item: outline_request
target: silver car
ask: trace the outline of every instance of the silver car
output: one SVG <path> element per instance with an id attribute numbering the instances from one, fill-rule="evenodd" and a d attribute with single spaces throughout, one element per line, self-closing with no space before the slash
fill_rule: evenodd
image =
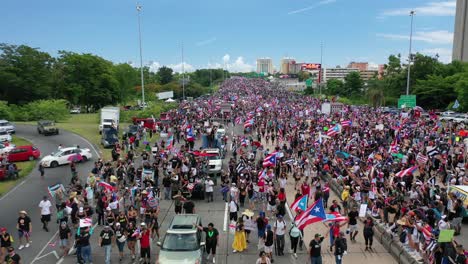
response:
<path id="1" fill-rule="evenodd" d="M 158 245 L 161 247 L 159 257 L 159 263 L 164 264 L 177 264 L 181 263 L 194 264 L 199 264 L 204 263 L 205 242 L 202 239 L 202 232 L 193 224 L 201 225 L 201 218 L 195 214 L 187 214 L 183 215 L 175 215 L 166 233 L 163 242 L 158 242 Z"/>

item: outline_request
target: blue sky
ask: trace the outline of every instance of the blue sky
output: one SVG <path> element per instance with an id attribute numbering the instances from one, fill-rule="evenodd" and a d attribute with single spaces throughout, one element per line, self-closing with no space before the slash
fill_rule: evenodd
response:
<path id="1" fill-rule="evenodd" d="M 285 56 L 293 57 L 300 62 L 320 62 L 320 42 L 324 45 L 323 62 L 325 66 L 347 65 L 351 61 L 367 61 L 373 64 L 385 63 L 389 54 L 401 53 L 405 57 L 408 52 L 410 25 L 409 10 L 415 9 L 413 50 L 433 56 L 437 53 L 442 61 L 450 61 L 454 26 L 455 0 L 266 0 L 140 0 L 143 9 L 141 14 L 144 63 L 155 69 L 162 64 L 181 70 L 181 47 L 184 42 L 186 69 L 226 66 L 233 71 L 247 71 L 255 69 L 255 60 L 259 57 L 269 57 L 273 59 L 275 67 L 279 69 L 279 60 Z M 85 53 L 93 53 L 115 62 L 139 62 L 137 13 L 134 0 L 82 0 L 78 1 L 48 0 L 44 1 L 30 0 L 1 1 L 2 15 L 0 19 L 0 42 L 15 44 L 26 44 L 56 54 L 59 49 Z"/>

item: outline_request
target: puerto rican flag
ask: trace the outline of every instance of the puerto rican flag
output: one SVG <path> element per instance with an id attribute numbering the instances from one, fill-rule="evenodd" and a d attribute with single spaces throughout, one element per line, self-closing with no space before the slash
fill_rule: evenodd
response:
<path id="1" fill-rule="evenodd" d="M 291 210 L 296 211 L 299 209 L 303 211 L 305 211 L 307 207 L 308 198 L 308 194 L 306 194 L 296 199 L 290 206 Z"/>
<path id="2" fill-rule="evenodd" d="M 116 189 L 113 186 L 106 182 L 102 181 L 100 181 L 99 183 L 98 181 L 98 186 L 104 187 L 103 188 L 107 191 L 112 192 Z"/>
<path id="3" fill-rule="evenodd" d="M 245 121 L 244 124 L 244 128 L 247 128 L 253 126 L 254 122 L 254 121 L 253 119 L 249 119 Z"/>
<path id="4" fill-rule="evenodd" d="M 85 219 L 80 219 L 79 224 L 79 226 L 80 228 L 92 226 L 92 219 L 90 218 L 83 218 Z"/>
<path id="5" fill-rule="evenodd" d="M 248 142 L 248 141 L 244 136 L 241 140 L 241 146 L 245 147 L 249 145 Z"/>
<path id="6" fill-rule="evenodd" d="M 238 125 L 242 123 L 242 118 L 240 117 L 236 117 L 235 120 L 235 124 Z"/>
<path id="7" fill-rule="evenodd" d="M 174 139 L 172 134 L 171 134 L 168 139 L 167 142 L 168 144 L 166 148 L 168 150 L 172 149 L 174 143 Z"/>
<path id="8" fill-rule="evenodd" d="M 195 140 L 193 132 L 193 129 L 191 125 L 188 125 L 186 129 L 186 135 L 187 141 L 192 142 Z"/>
<path id="9" fill-rule="evenodd" d="M 334 126 L 327 131 L 327 136 L 331 137 L 336 135 L 340 133 L 341 133 L 341 127 L 338 125 L 336 125 Z"/>
<path id="10" fill-rule="evenodd" d="M 277 152 L 275 152 L 270 154 L 266 157 L 265 158 L 263 162 L 263 167 L 267 167 L 276 166 L 277 160 Z"/>
<path id="11" fill-rule="evenodd" d="M 305 211 L 302 212 L 295 221 L 296 226 L 301 230 L 302 230 L 308 225 L 317 222 L 319 222 L 327 218 L 326 216 L 325 209 L 324 210 L 322 199 L 319 199 L 313 204 Z"/>
<path id="12" fill-rule="evenodd" d="M 351 120 L 347 120 L 345 121 L 341 121 L 341 125 L 343 128 L 348 127 L 350 127 L 352 125 L 352 121 Z"/>
<path id="13" fill-rule="evenodd" d="M 258 174 L 258 179 L 260 179 L 267 178 L 266 169 L 261 170 Z"/>
<path id="14" fill-rule="evenodd" d="M 247 114 L 248 118 L 248 119 L 252 119 L 255 115 L 255 113 L 256 112 L 252 111 Z"/>
<path id="15" fill-rule="evenodd" d="M 395 138 L 392 142 L 390 146 L 389 152 L 392 153 L 398 153 L 399 149 L 397 142 L 397 138 Z"/>
<path id="16" fill-rule="evenodd" d="M 401 171 L 396 174 L 397 177 L 402 177 L 406 175 L 411 175 L 416 171 L 418 170 L 418 166 L 413 166 L 411 167 Z"/>
<path id="17" fill-rule="evenodd" d="M 420 153 L 418 153 L 417 157 L 416 155 L 416 159 L 419 163 L 423 164 L 426 164 L 428 160 L 428 157 L 423 155 Z"/>
<path id="18" fill-rule="evenodd" d="M 336 212 L 331 212 L 330 214 L 326 214 L 326 219 L 321 222 L 339 222 L 346 221 L 349 219 L 345 216 L 342 216 L 340 213 Z"/>

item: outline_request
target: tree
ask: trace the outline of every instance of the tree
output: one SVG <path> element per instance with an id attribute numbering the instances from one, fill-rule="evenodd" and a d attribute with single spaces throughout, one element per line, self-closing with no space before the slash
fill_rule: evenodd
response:
<path id="1" fill-rule="evenodd" d="M 139 83 L 139 73 L 136 68 L 134 68 L 130 65 L 126 63 L 121 64 L 113 65 L 113 73 L 114 77 L 118 83 L 117 92 L 117 100 L 120 102 L 125 102 L 131 98 L 136 96 L 135 90 L 135 86 Z"/>
<path id="2" fill-rule="evenodd" d="M 385 84 L 383 81 L 376 79 L 372 79 L 368 81 L 367 90 L 367 94 L 370 102 L 373 107 L 379 107 L 385 104 L 385 97 L 384 92 L 385 88 Z"/>
<path id="3" fill-rule="evenodd" d="M 355 96 L 359 94 L 360 94 L 364 84 L 363 80 L 361 78 L 360 73 L 356 71 L 357 72 L 351 72 L 346 76 L 345 77 L 345 87 L 346 93 L 350 96 Z"/>
<path id="4" fill-rule="evenodd" d="M 298 76 L 299 82 L 302 82 L 310 78 L 310 73 L 305 71 L 300 71 L 302 72 L 299 72 Z"/>
<path id="5" fill-rule="evenodd" d="M 165 66 L 163 66 L 159 68 L 157 74 L 160 84 L 164 85 L 170 83 L 173 79 L 173 71 L 172 69 Z"/>
<path id="6" fill-rule="evenodd" d="M 458 100 L 460 104 L 460 108 L 456 110 L 468 111 L 468 74 L 464 72 L 464 74 L 459 77 L 461 77 L 457 82 L 455 86 L 455 90 L 457 94 L 457 100 Z"/>
<path id="7" fill-rule="evenodd" d="M 431 75 L 425 80 L 417 80 L 412 92 L 412 93 L 416 95 L 418 104 L 424 108 L 431 109 L 443 109 L 447 107 L 451 102 L 455 101 L 457 95 L 454 89 L 455 84 L 460 80 L 461 75 L 455 75 L 443 78 L 445 77 L 435 75 Z"/>
<path id="8" fill-rule="evenodd" d="M 344 88 L 344 84 L 342 80 L 331 78 L 333 79 L 328 80 L 326 84 L 326 93 L 329 95 L 344 95 L 345 93 Z"/>

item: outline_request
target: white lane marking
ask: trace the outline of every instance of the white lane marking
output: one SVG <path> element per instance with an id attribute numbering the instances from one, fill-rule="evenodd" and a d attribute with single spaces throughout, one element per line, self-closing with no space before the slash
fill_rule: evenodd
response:
<path id="1" fill-rule="evenodd" d="M 76 241 L 74 241 L 74 244 L 70 248 L 68 252 L 68 256 L 72 255 L 72 253 L 73 253 L 75 249 L 75 245 Z M 64 256 L 62 256 L 57 262 L 56 264 L 59 264 L 64 261 Z M 93 230 L 94 232 L 94 230 L 98 224 L 99 223 L 95 223 L 92 228 Z"/>
<path id="2" fill-rule="evenodd" d="M 57 264 L 61 264 L 64 260 L 63 256 L 62 258 L 60 258 L 57 262 Z"/>
<path id="3" fill-rule="evenodd" d="M 26 182 L 29 178 L 28 176 L 26 179 L 21 182 L 12 189 L 9 191 L 4 195 L 0 198 L 0 202 L 1 201 L 7 197 L 9 195 L 15 191 Z"/>
<path id="4" fill-rule="evenodd" d="M 290 216 L 291 224 L 294 220 L 294 219 L 291 211 L 289 206 L 287 202 L 286 201 L 285 208 L 286 206 L 286 211 L 287 211 L 289 218 Z"/>
<path id="5" fill-rule="evenodd" d="M 54 240 L 57 235 L 58 235 L 59 231 L 58 229 L 51 238 L 44 246 L 38 254 L 36 255 L 31 263 L 31 264 L 40 259 L 40 256 L 52 241 L 53 240 Z"/>
<path id="6" fill-rule="evenodd" d="M 226 201 L 225 205 L 224 220 L 223 227 L 223 231 L 226 232 L 227 230 L 227 221 L 228 219 L 227 220 L 228 215 L 227 217 L 228 213 L 228 204 Z"/>
<path id="7" fill-rule="evenodd" d="M 98 152 L 92 143 L 84 137 L 76 133 L 66 130 L 68 132 L 75 135 L 85 141 L 92 148 L 98 158 L 102 157 L 100 155 L 101 152 Z"/>
<path id="8" fill-rule="evenodd" d="M 33 262 L 41 259 L 47 256 L 52 254 L 53 255 L 58 259 L 60 259 L 60 258 L 57 252 L 55 250 L 53 251 L 52 251 L 44 255 L 40 256 L 40 257 L 35 259 Z"/>

